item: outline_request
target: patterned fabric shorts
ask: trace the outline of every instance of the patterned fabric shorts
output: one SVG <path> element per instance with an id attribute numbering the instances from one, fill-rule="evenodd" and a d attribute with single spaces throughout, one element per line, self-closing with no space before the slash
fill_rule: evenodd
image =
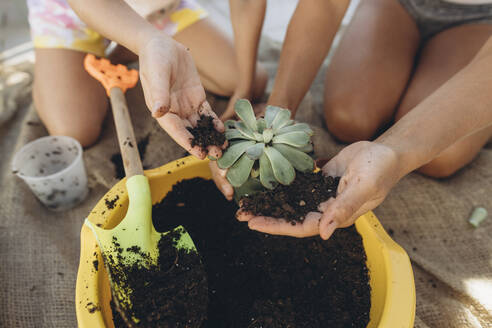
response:
<path id="1" fill-rule="evenodd" d="M 464 24 L 479 23 L 492 24 L 492 4 L 462 4 L 449 2 L 441 0 L 398 0 L 402 5 L 414 19 L 419 29 L 422 38 L 425 40 L 446 29 Z"/>
<path id="2" fill-rule="evenodd" d="M 31 29 L 31 35 L 35 48 L 59 48 L 75 50 L 94 54 L 102 57 L 109 41 L 82 22 L 68 4 L 66 0 L 27 0 L 29 11 L 29 21 Z M 204 18 L 209 14 L 194 0 L 179 0 L 173 2 L 173 4 L 154 13 L 146 17 L 150 22 L 169 36 L 173 36 L 187 27 Z"/>

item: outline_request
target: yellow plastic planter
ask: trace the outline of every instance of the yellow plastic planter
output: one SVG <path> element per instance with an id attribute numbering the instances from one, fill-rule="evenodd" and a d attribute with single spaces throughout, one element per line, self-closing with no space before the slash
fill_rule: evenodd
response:
<path id="1" fill-rule="evenodd" d="M 358 231 L 362 236 L 367 258 L 367 264 L 370 272 L 371 298 L 372 303 L 368 328 L 376 327 L 385 328 L 413 328 L 415 309 L 415 289 L 412 268 L 406 252 L 389 237 L 373 213 L 369 212 L 357 220 L 356 227 Z M 99 250 L 94 237 L 89 228 L 83 226 L 81 232 L 81 254 L 76 286 L 76 310 L 79 328 L 114 327 L 110 306 L 111 293 Z M 201 161 L 189 156 L 145 173 L 150 182 L 153 204 L 160 202 L 176 183 L 184 179 L 199 177 L 210 179 L 211 175 L 206 161 Z M 106 228 L 110 228 L 116 225 L 125 215 L 128 204 L 128 198 L 123 179 L 113 187 L 97 204 L 89 216 L 89 220 Z M 114 209 L 108 210 L 105 204 L 106 199 L 113 200 L 116 196 L 120 196 Z M 95 271 L 95 259 L 99 264 Z"/>

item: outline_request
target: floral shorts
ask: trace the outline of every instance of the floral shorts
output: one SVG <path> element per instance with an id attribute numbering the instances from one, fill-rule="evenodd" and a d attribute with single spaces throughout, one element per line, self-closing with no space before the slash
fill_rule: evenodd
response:
<path id="1" fill-rule="evenodd" d="M 35 48 L 59 48 L 70 49 L 94 54 L 99 56 L 103 56 L 109 41 L 81 21 L 70 7 L 66 0 L 27 0 L 29 11 L 29 21 L 31 29 L 31 35 Z M 187 27 L 204 18 L 209 14 L 193 0 L 175 0 L 170 2 L 169 6 L 149 15 L 146 18 L 159 29 L 168 35 L 173 36 Z"/>

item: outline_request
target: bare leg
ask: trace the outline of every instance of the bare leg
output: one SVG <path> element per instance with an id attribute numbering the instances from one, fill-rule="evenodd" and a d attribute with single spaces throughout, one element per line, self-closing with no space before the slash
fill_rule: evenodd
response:
<path id="1" fill-rule="evenodd" d="M 382 125 L 389 123 L 392 119 L 398 103 L 411 75 L 415 55 L 419 46 L 420 38 L 418 30 L 413 20 L 400 4 L 394 0 L 367 0 L 361 2 L 353 20 L 344 35 L 340 45 L 327 71 L 325 83 L 325 114 L 327 127 L 334 136 L 343 142 L 352 142 L 371 139 Z"/>
<path id="2" fill-rule="evenodd" d="M 231 41 L 215 26 L 208 17 L 192 25 L 175 35 L 175 39 L 179 42 L 190 48 L 193 58 L 201 77 L 205 89 L 218 95 L 225 96 L 231 96 L 235 89 L 237 84 L 238 72 L 233 45 Z M 258 99 L 262 97 L 268 80 L 268 76 L 266 70 L 259 65 L 257 65 L 255 81 L 252 92 L 253 99 Z"/>
<path id="3" fill-rule="evenodd" d="M 36 49 L 35 76 L 33 95 L 36 110 L 51 135 L 61 135 L 70 136 L 76 139 L 84 146 L 88 146 L 94 143 L 100 134 L 102 122 L 105 116 L 108 105 L 108 101 L 104 89 L 99 82 L 92 78 L 83 68 L 83 60 L 86 53 L 65 49 Z"/>
<path id="4" fill-rule="evenodd" d="M 492 35 L 492 25 L 462 25 L 442 32 L 429 40 L 422 50 L 415 73 L 403 98 L 395 119 L 398 120 L 431 94 L 472 60 L 484 44 Z M 434 160 L 420 168 L 419 171 L 427 175 L 435 177 L 446 177 L 451 175 L 459 169 L 469 163 L 492 136 L 492 128 L 486 128 L 458 142 L 444 151 Z M 470 99 L 471 106 L 474 99 Z"/>

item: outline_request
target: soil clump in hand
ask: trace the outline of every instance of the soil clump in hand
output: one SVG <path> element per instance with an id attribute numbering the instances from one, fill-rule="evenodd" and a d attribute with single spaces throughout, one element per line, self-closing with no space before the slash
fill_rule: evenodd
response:
<path id="1" fill-rule="evenodd" d="M 217 131 L 213 122 L 212 116 L 200 115 L 200 118 L 197 122 L 196 127 L 187 127 L 188 131 L 194 136 L 191 140 L 191 146 L 193 147 L 197 146 L 203 149 L 207 149 L 208 146 L 217 146 L 221 147 L 226 141 L 224 133 Z"/>
<path id="2" fill-rule="evenodd" d="M 240 202 L 242 210 L 257 216 L 266 216 L 276 218 L 282 218 L 294 224 L 304 221 L 305 216 L 310 212 L 318 212 L 318 205 L 332 197 L 336 197 L 337 190 L 340 178 L 338 177 L 324 176 L 320 170 L 318 173 L 306 173 L 296 172 L 296 177 L 292 184 L 288 185 L 278 185 L 275 189 L 262 191 L 242 198 Z"/>

